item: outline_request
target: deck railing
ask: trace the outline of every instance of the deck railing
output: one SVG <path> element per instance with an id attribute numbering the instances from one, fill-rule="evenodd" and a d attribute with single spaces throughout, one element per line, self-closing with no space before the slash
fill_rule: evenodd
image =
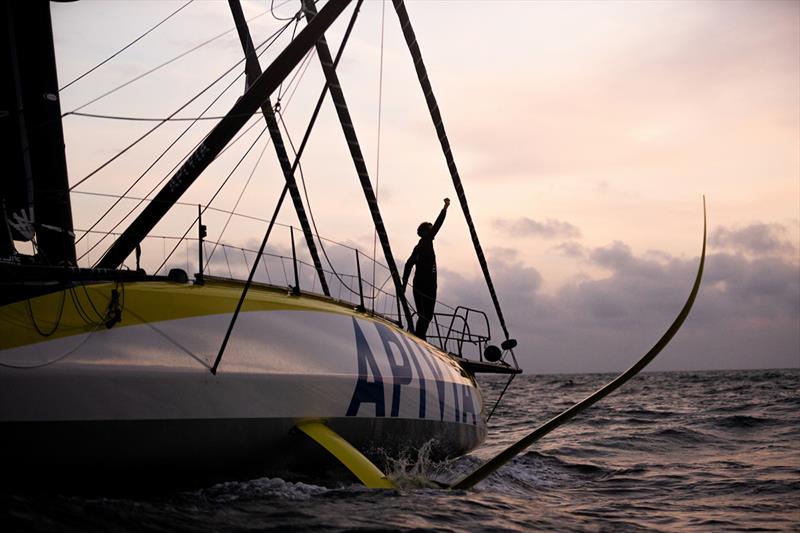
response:
<path id="1" fill-rule="evenodd" d="M 388 267 L 355 247 L 314 234 L 315 244 L 320 254 L 322 270 L 332 300 L 364 312 L 378 315 L 408 329 Z M 197 236 L 149 235 L 141 242 L 141 259 L 132 255 L 122 267 L 133 270 L 138 268 L 155 275 L 166 275 L 175 267 L 184 270 L 189 277 L 205 276 L 234 280 L 246 280 L 257 254 L 256 243 L 245 246 L 202 238 L 198 232 Z M 318 272 L 313 263 L 299 229 L 290 225 L 276 224 L 267 247 L 261 257 L 254 281 L 293 292 L 324 296 Z M 445 351 L 460 357 L 481 359 L 491 336 L 488 318 L 482 311 L 462 306 L 453 307 L 439 300 L 426 340 Z M 85 248 L 79 266 L 91 267 L 99 258 L 100 250 L 94 251 L 99 241 L 111 242 L 118 233 L 98 231 L 75 230 L 77 234 L 86 233 Z M 414 320 L 416 316 L 410 289 L 407 295 Z M 199 254 L 202 247 L 202 262 Z"/>

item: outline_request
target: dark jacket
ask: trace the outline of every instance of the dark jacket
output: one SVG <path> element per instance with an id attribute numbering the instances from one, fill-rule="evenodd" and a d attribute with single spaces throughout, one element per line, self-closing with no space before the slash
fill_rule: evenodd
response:
<path id="1" fill-rule="evenodd" d="M 414 278 L 414 286 L 419 287 L 428 287 L 435 286 L 437 282 L 436 265 L 436 259 L 433 244 L 433 240 L 441 227 L 446 215 L 446 207 L 439 214 L 428 235 L 421 237 L 418 243 L 414 248 L 411 255 L 405 265 L 403 276 L 403 284 L 406 285 L 412 269 L 415 265 L 416 267 Z"/>

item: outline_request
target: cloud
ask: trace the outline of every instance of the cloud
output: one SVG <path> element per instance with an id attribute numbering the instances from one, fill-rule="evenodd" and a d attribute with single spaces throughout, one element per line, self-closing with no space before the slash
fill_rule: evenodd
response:
<path id="1" fill-rule="evenodd" d="M 527 373 L 622 371 L 650 348 L 672 322 L 685 301 L 698 267 L 698 257 L 683 258 L 652 249 L 638 255 L 626 242 L 616 241 L 600 247 L 588 247 L 567 241 L 554 247 L 574 255 L 587 265 L 605 273 L 601 277 L 572 279 L 553 294 L 544 292 L 541 272 L 525 263 L 513 248 L 489 248 L 487 253 L 493 280 L 511 336 L 520 340 L 516 355 Z M 800 262 L 797 257 L 783 255 L 755 256 L 722 250 L 708 254 L 701 292 L 685 325 L 651 368 L 664 370 L 787 367 L 800 367 Z M 439 313 L 447 312 L 444 304 L 467 306 L 485 311 L 489 317 L 494 344 L 504 339 L 482 275 L 471 276 L 441 268 L 439 276 Z M 330 246 L 326 250 L 348 288 L 332 275 L 326 276 L 335 297 L 356 302 L 353 250 Z M 275 243 L 258 272 L 256 280 L 282 285 L 294 284 L 290 259 L 281 260 L 278 256 L 291 257 L 291 249 Z M 212 274 L 245 277 L 254 255 L 233 247 L 227 255 L 219 249 L 212 262 Z M 299 270 L 303 290 L 320 290 L 303 241 L 298 240 L 298 257 L 307 262 Z M 390 314 L 396 311 L 394 299 L 379 297 L 376 310 Z M 381 269 L 376 279 L 380 286 L 389 275 Z M 186 260 L 195 261 L 196 249 L 190 247 Z M 253 239 L 242 247 L 252 250 L 258 243 Z M 371 278 L 369 265 L 361 265 L 366 278 Z M 471 324 L 477 333 L 483 325 Z M 741 240 L 752 248 L 751 240 Z M 365 292 L 371 293 L 366 279 Z M 772 228 L 776 225 L 753 224 Z"/>
<path id="2" fill-rule="evenodd" d="M 551 219 L 541 222 L 525 217 L 521 217 L 514 219 L 505 219 L 501 218 L 493 221 L 493 226 L 497 229 L 504 232 L 513 237 L 538 237 L 546 239 L 565 238 L 581 238 L 581 233 L 579 228 L 567 222 Z"/>
<path id="3" fill-rule="evenodd" d="M 495 259 L 491 265 L 493 278 L 509 329 L 520 342 L 516 355 L 528 373 L 567 372 L 620 372 L 650 348 L 674 319 L 687 297 L 697 269 L 699 258 L 680 258 L 661 252 L 634 253 L 627 244 L 617 241 L 601 247 L 583 249 L 585 261 L 608 272 L 601 279 L 580 279 L 567 283 L 553 295 L 541 293 L 541 274 L 521 262 Z M 740 368 L 800 367 L 800 264 L 794 259 L 783 257 L 751 258 L 741 254 L 718 252 L 707 256 L 703 283 L 693 310 L 682 329 L 651 367 L 662 370 Z M 491 302 L 482 279 L 464 277 L 444 271 L 440 276 L 440 300 L 449 301 L 457 296 L 463 304 L 482 309 L 493 317 Z M 494 343 L 503 339 L 497 321 L 492 318 Z"/>
<path id="4" fill-rule="evenodd" d="M 563 255 L 567 257 L 580 258 L 584 257 L 585 253 L 585 248 L 578 243 L 570 241 L 564 242 L 553 248 Z"/>
<path id="5" fill-rule="evenodd" d="M 791 242 L 783 238 L 788 232 L 788 228 L 780 224 L 755 223 L 742 228 L 735 228 L 719 227 L 710 234 L 709 242 L 716 247 L 756 255 L 779 255 L 796 253 L 797 247 Z"/>

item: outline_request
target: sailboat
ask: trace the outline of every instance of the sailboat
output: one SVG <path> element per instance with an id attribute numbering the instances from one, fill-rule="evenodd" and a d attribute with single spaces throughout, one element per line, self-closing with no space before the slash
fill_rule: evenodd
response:
<path id="1" fill-rule="evenodd" d="M 368 487 L 393 486 L 373 463 L 380 457 L 430 445 L 436 458 L 467 454 L 485 441 L 489 415 L 475 374 L 489 372 L 513 377 L 521 372 L 514 351 L 518 344 L 508 332 L 418 44 L 403 0 L 393 1 L 504 337 L 499 346 L 493 345 L 485 313 L 461 306 L 436 315 L 434 331 L 425 340 L 410 333 L 415 313 L 408 301 L 335 68 L 362 2 L 356 3 L 339 53 L 332 55 L 324 33 L 352 2 L 348 0 L 329 0 L 318 12 L 313 1 L 303 0 L 300 13 L 308 23 L 263 71 L 238 0 L 229 0 L 244 54 L 247 89 L 124 230 L 91 268 L 77 266 L 49 2 L 7 2 L 2 11 L 3 79 L 3 141 L 11 150 L 2 190 L 4 227 L 0 233 L 0 451 L 7 459 L 6 479 L 52 479 L 123 484 L 166 482 L 192 483 L 300 471 L 334 457 Z M 139 266 L 140 247 L 147 236 L 254 114 L 263 114 L 286 182 L 245 280 L 211 276 L 203 269 L 205 228 L 201 209 L 195 221 L 199 267 L 194 276 L 176 267 L 165 275 L 149 274 Z M 345 287 L 355 300 L 334 296 L 329 283 L 342 276 L 319 258 L 320 237 L 312 232 L 295 177 L 304 142 L 291 163 L 277 124 L 270 96 L 312 49 L 320 59 L 326 82 L 307 132 L 328 92 L 332 98 L 383 253 L 389 289 L 369 285 L 358 262 L 368 257 L 355 251 L 356 272 Z M 292 284 L 278 284 L 255 279 L 285 196 L 292 200 L 316 277 L 311 289 L 299 282 L 297 253 L 287 258 L 294 273 Z M 629 373 L 522 443 L 526 446 L 627 381 L 661 350 L 682 324 L 695 298 L 702 273 L 702 261 L 689 301 L 663 338 Z M 394 310 L 379 312 L 364 302 L 371 289 L 387 294 Z M 475 474 L 476 481 L 518 453 L 519 445 Z M 34 244 L 32 255 L 16 251 L 20 241 Z M 487 327 L 474 328 L 475 317 Z"/>
<path id="2" fill-rule="evenodd" d="M 453 313 L 438 346 L 414 336 L 405 328 L 414 320 L 402 288 L 373 193 L 366 193 L 393 278 L 398 312 L 394 317 L 371 311 L 362 302 L 356 306 L 331 296 L 304 210 L 278 128 L 271 132 L 287 179 L 283 193 L 292 197 L 319 276 L 316 291 L 242 280 L 220 279 L 199 272 L 191 282 L 186 272 L 175 268 L 166 276 L 150 275 L 140 268 L 120 269 L 148 232 L 253 114 L 262 110 L 271 129 L 276 122 L 268 97 L 313 46 L 321 57 L 335 101 L 341 94 L 323 33 L 350 2 L 329 1 L 318 14 L 312 2 L 304 4 L 309 23 L 262 73 L 238 1 L 231 2 L 247 59 L 248 89 L 135 221 L 121 234 L 94 268 L 77 268 L 48 2 L 6 3 L 4 70 L 13 74 L 9 90 L 5 133 L 17 151 L 3 191 L 6 226 L 1 276 L 3 287 L 0 314 L 0 448 L 16 472 L 26 477 L 40 471 L 68 476 L 201 478 L 257 475 L 311 461 L 315 444 L 296 428 L 304 422 L 318 420 L 357 449 L 388 453 L 434 442 L 437 456 L 461 455 L 480 445 L 486 436 L 486 415 L 475 372 L 520 373 L 519 366 L 506 363 L 496 347 L 489 348 L 490 360 L 481 360 L 490 339 L 452 325 L 467 322 Z M 35 241 L 36 253 L 28 256 L 15 252 L 14 239 Z M 478 360 L 465 357 L 464 345 L 478 349 Z"/>

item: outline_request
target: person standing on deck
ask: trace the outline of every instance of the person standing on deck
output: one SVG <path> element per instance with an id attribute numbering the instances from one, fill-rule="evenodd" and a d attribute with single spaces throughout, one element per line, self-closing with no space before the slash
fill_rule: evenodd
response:
<path id="1" fill-rule="evenodd" d="M 433 240 L 441 227 L 446 215 L 450 202 L 449 198 L 445 198 L 443 208 L 434 223 L 424 222 L 418 226 L 417 233 L 420 238 L 411 255 L 405 265 L 403 276 L 403 287 L 405 291 L 412 268 L 416 266 L 413 284 L 413 294 L 418 317 L 414 334 L 425 341 L 428 327 L 433 316 L 437 290 L 437 279 L 436 260 L 433 245 Z"/>

